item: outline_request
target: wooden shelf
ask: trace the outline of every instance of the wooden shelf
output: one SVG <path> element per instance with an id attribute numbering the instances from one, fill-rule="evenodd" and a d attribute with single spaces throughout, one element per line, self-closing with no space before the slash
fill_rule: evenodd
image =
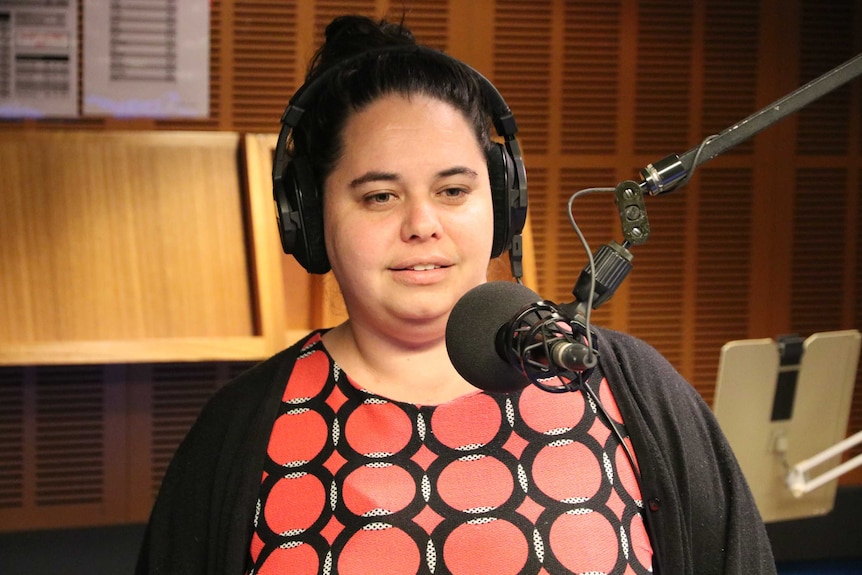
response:
<path id="1" fill-rule="evenodd" d="M 288 344 L 283 273 L 284 257 L 279 248 L 272 207 L 269 167 L 271 161 L 264 152 L 273 136 L 245 136 L 231 133 L 189 132 L 0 132 L 0 168 L 4 210 L 0 210 L 0 328 L 0 365 L 263 359 Z M 298 333 L 311 326 L 304 316 L 290 326 Z M 293 283 L 293 290 L 309 290 L 310 280 Z"/>

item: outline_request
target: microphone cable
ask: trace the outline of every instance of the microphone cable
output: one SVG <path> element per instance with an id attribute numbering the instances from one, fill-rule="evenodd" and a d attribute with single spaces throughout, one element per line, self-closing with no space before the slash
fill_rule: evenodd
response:
<path id="1" fill-rule="evenodd" d="M 591 317 L 592 305 L 595 297 L 596 277 L 596 269 L 594 257 L 585 236 L 576 222 L 573 214 L 572 207 L 575 199 L 585 195 L 599 193 L 614 193 L 616 188 L 594 187 L 581 190 L 572 194 L 567 203 L 569 222 L 587 253 L 590 272 L 590 288 L 584 311 L 584 326 L 586 333 L 587 345 L 593 350 L 591 323 Z M 608 412 L 598 395 L 592 388 L 586 378 L 581 383 L 582 388 L 594 404 L 621 445 L 631 466 L 636 481 L 640 489 L 642 484 L 639 470 L 633 453 L 626 442 L 622 433 Z"/>
<path id="2" fill-rule="evenodd" d="M 624 436 L 604 406 L 599 397 L 586 380 L 582 385 L 592 403 L 594 403 L 598 411 L 604 419 L 623 449 L 630 464 L 636 481 L 638 486 L 642 488 L 641 478 L 639 470 L 633 453 L 626 442 Z"/>
<path id="3" fill-rule="evenodd" d="M 583 233 L 577 224 L 573 212 L 573 204 L 576 199 L 585 195 L 599 193 L 614 193 L 615 188 L 599 187 L 594 187 L 581 190 L 571 195 L 567 203 L 567 214 L 570 224 L 575 232 L 586 252 L 588 260 L 588 268 L 590 272 L 589 294 L 585 303 L 586 309 L 582 312 L 575 307 L 574 321 L 577 321 L 577 317 L 581 312 L 584 317 L 583 325 L 588 348 L 594 350 L 592 333 L 591 328 L 591 313 L 595 297 L 596 281 L 596 266 L 594 257 L 591 249 Z"/>

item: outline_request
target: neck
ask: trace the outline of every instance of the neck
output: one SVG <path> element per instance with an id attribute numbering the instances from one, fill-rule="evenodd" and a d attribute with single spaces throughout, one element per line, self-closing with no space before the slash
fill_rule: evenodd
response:
<path id="1" fill-rule="evenodd" d="M 393 400 L 423 405 L 439 405 L 477 390 L 459 375 L 450 362 L 445 344 L 445 333 L 409 341 L 365 330 L 348 321 L 325 333 L 323 339 L 328 351 L 339 365 L 362 387 L 370 392 Z"/>

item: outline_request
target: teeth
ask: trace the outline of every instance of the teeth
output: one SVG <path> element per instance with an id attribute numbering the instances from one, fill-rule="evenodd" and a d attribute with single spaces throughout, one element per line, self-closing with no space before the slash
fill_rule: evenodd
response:
<path id="1" fill-rule="evenodd" d="M 416 265 L 411 268 L 415 271 L 426 271 L 434 269 L 439 266 L 437 266 L 430 264 L 419 264 L 421 265 Z"/>

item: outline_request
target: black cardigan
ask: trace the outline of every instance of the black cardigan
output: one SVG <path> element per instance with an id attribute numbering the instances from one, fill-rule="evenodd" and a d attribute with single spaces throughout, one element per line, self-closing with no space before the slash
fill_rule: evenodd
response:
<path id="1" fill-rule="evenodd" d="M 655 572 L 661 575 L 775 574 L 776 570 L 766 532 L 738 464 L 711 411 L 700 396 L 657 351 L 642 341 L 619 332 L 597 329 L 601 367 L 615 397 L 629 433 L 640 468 L 646 520 L 653 545 Z M 167 471 L 147 526 L 136 573 L 217 574 L 242 575 L 248 554 L 266 447 L 283 391 L 301 346 L 297 343 L 238 377 L 214 395 L 177 451 Z"/>

